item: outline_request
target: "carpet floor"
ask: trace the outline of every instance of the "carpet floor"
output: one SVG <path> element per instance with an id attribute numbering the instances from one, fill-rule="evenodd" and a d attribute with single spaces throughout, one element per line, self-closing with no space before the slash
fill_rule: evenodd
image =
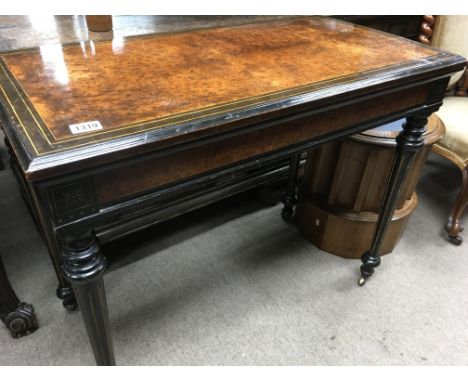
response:
<path id="1" fill-rule="evenodd" d="M 431 154 L 418 187 L 419 204 L 394 252 L 384 258 L 374 277 L 362 289 L 356 285 L 360 260 L 347 260 L 322 252 L 300 236 L 296 228 L 283 222 L 280 216 L 281 206 L 264 207 L 249 192 L 135 234 L 103 249 L 114 264 L 105 277 L 112 331 L 117 363 L 121 365 L 468 365 L 468 241 L 457 247 L 444 240 L 443 226 L 460 183 L 459 169 L 435 155 Z M 35 333 L 17 340 L 11 338 L 7 330 L 0 325 L 0 365 L 94 365 L 94 360 L 79 312 L 67 313 L 55 295 L 57 281 L 45 247 L 19 194 L 13 174 L 7 169 L 0 173 L 0 250 L 12 284 L 20 298 L 35 305 L 40 327 Z M 6 163 L 7 154 L 4 146 L 0 146 L 1 156 Z"/>

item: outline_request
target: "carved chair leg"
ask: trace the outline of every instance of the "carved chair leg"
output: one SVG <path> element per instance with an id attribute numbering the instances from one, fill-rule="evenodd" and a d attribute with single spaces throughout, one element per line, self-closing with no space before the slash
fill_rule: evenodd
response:
<path id="1" fill-rule="evenodd" d="M 62 300 L 63 306 L 69 311 L 73 311 L 77 309 L 77 302 L 72 288 L 69 282 L 64 277 L 61 271 L 61 258 L 57 243 L 53 234 L 47 230 L 48 225 L 47 221 L 43 218 L 37 198 L 31 187 L 26 181 L 14 152 L 8 139 L 5 136 L 4 140 L 10 155 L 10 166 L 12 171 L 15 176 L 23 198 L 40 234 L 45 242 L 58 279 L 59 284 L 56 290 L 57 297 Z"/>
<path id="2" fill-rule="evenodd" d="M 115 365 L 115 360 L 110 330 L 106 297 L 103 280 L 103 275 L 107 265 L 106 259 L 101 255 L 99 244 L 93 232 L 88 231 L 66 235 L 61 241 L 63 261 L 63 271 L 65 276 L 71 283 L 76 295 L 96 361 L 97 365 Z"/>
<path id="3" fill-rule="evenodd" d="M 0 171 L 5 169 L 5 166 L 2 159 L 1 154 L 0 156 Z M 0 130 L 3 130 L 3 127 L 0 122 Z"/>
<path id="4" fill-rule="evenodd" d="M 456 245 L 460 245 L 463 241 L 459 233 L 463 230 L 462 217 L 465 210 L 468 205 L 468 165 L 462 171 L 462 184 L 458 195 L 453 206 L 452 210 L 451 215 L 448 222 L 445 227 L 448 234 L 449 241 Z"/>
<path id="5" fill-rule="evenodd" d="M 38 326 L 37 319 L 34 312 L 34 308 L 31 305 L 24 302 L 20 302 L 10 284 L 2 261 L 0 256 L 0 318 L 4 323 L 14 338 L 19 338 L 36 330 Z"/>
<path id="6" fill-rule="evenodd" d="M 282 201 L 284 205 L 282 212 L 282 218 L 288 223 L 292 222 L 294 213 L 294 207 L 297 202 L 296 193 L 296 183 L 299 166 L 300 160 L 300 153 L 291 157 L 290 162 L 289 170 L 288 183 L 286 194 L 283 196 Z"/>
<path id="7" fill-rule="evenodd" d="M 397 136 L 397 151 L 381 209 L 374 234 L 371 249 L 363 254 L 361 258 L 363 264 L 360 269 L 361 276 L 358 282 L 358 286 L 363 286 L 367 280 L 374 272 L 375 268 L 379 266 L 381 261 L 379 253 L 386 232 L 394 212 L 399 193 L 407 173 L 416 154 L 422 148 L 424 140 L 422 136 L 426 132 L 427 116 L 423 115 L 419 116 L 409 117 L 403 127 L 403 131 Z"/>

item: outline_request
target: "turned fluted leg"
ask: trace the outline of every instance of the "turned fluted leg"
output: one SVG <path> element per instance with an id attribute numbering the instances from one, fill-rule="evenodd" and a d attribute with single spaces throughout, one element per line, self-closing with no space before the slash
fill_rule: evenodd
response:
<path id="1" fill-rule="evenodd" d="M 61 239 L 63 262 L 63 270 L 65 277 L 69 280 L 73 287 L 83 318 L 96 361 L 97 365 L 115 365 L 115 361 L 111 337 L 106 297 L 103 280 L 103 275 L 107 266 L 107 262 L 100 252 L 100 246 L 92 231 L 69 234 Z"/>
<path id="2" fill-rule="evenodd" d="M 397 152 L 394 161 L 389 181 L 387 185 L 382 205 L 373 238 L 372 244 L 370 250 L 364 253 L 361 258 L 363 264 L 360 267 L 361 276 L 357 284 L 362 286 L 380 264 L 381 260 L 379 254 L 381 245 L 394 212 L 399 193 L 402 185 L 416 153 L 422 148 L 424 141 L 423 135 L 426 131 L 427 115 L 422 115 L 408 118 L 396 140 L 397 142 Z"/>
<path id="3" fill-rule="evenodd" d="M 0 318 L 4 323 L 14 338 L 19 338 L 36 330 L 38 326 L 37 320 L 32 305 L 28 304 L 24 302 L 20 302 L 10 284 L 0 256 Z"/>
<path id="4" fill-rule="evenodd" d="M 288 184 L 286 193 L 282 199 L 284 206 L 282 210 L 282 218 L 287 222 L 292 222 L 294 213 L 294 207 L 297 202 L 296 193 L 296 183 L 299 166 L 300 160 L 300 154 L 297 154 L 291 157 L 290 162 L 288 180 Z"/>
<path id="5" fill-rule="evenodd" d="M 463 241 L 459 233 L 463 230 L 462 217 L 465 210 L 468 205 L 468 166 L 462 170 L 462 183 L 461 188 L 453 206 L 451 214 L 449 221 L 445 227 L 448 234 L 449 241 L 456 245 L 460 245 Z"/>

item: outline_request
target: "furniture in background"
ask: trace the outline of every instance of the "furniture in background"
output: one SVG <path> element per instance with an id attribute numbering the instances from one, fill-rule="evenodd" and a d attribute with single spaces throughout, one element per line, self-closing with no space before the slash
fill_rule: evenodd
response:
<path id="1" fill-rule="evenodd" d="M 410 15 L 337 15 L 332 18 L 334 18 L 375 29 L 385 32 L 397 35 L 416 41 L 420 41 L 421 36 L 425 35 L 427 29 L 431 29 L 424 27 L 430 23 L 430 16 Z"/>
<path id="2" fill-rule="evenodd" d="M 112 30 L 112 16 L 108 15 L 86 15 L 86 21 L 88 29 L 93 32 L 107 32 Z"/>
<path id="3" fill-rule="evenodd" d="M 404 120 L 399 120 L 389 124 L 355 135 L 345 140 L 327 144 L 308 152 L 303 178 L 299 190 L 299 202 L 296 209 L 296 221 L 299 229 L 303 236 L 319 248 L 327 252 L 346 258 L 359 258 L 365 250 L 370 247 L 375 229 L 381 204 L 385 193 L 385 188 L 396 152 L 395 138 L 401 130 Z M 387 232 L 381 246 L 379 254 L 383 255 L 391 252 L 400 238 L 410 216 L 417 204 L 417 196 L 415 190 L 423 166 L 433 144 L 443 137 L 444 126 L 434 114 L 429 120 L 424 138 L 424 147 L 419 151 L 410 167 Z"/>
<path id="4" fill-rule="evenodd" d="M 37 319 L 32 305 L 24 302 L 21 302 L 16 295 L 10 283 L 0 255 L 0 319 L 4 324 L 14 338 L 19 338 L 35 331 L 38 327 Z"/>
<path id="5" fill-rule="evenodd" d="M 45 60 L 37 49 L 1 54 L 0 66 L 2 119 L 16 165 L 25 183 L 40 224 L 51 242 L 52 258 L 73 286 L 98 364 L 115 364 L 103 280 L 108 261 L 101 255 L 100 246 L 105 240 L 131 232 L 196 204 L 213 202 L 216 190 L 237 189 L 246 171 L 255 171 L 279 160 L 291 160 L 289 192 L 285 208 L 289 214 L 294 200 L 297 164 L 301 153 L 319 145 L 336 140 L 403 118 L 408 119 L 397 139 L 397 153 L 371 247 L 362 257 L 359 285 L 363 285 L 380 263 L 380 247 L 394 210 L 398 195 L 412 160 L 423 145 L 427 117 L 440 107 L 449 76 L 465 67 L 465 59 L 454 54 L 442 52 L 396 37 L 323 17 L 303 17 L 245 25 L 124 39 L 124 49 L 118 49 L 110 41 L 54 46 L 59 52 L 53 62 Z M 65 65 L 67 77 L 59 69 Z"/>
<path id="6" fill-rule="evenodd" d="M 446 133 L 443 139 L 433 146 L 433 150 L 451 161 L 461 170 L 462 180 L 459 193 L 453 205 L 451 213 L 445 228 L 448 234 L 449 241 L 459 246 L 463 240 L 459 233 L 463 230 L 462 218 L 468 204 L 468 102 L 467 93 L 468 77 L 465 70 L 464 76 L 460 73 L 452 78 L 449 87 L 454 87 L 449 93 L 454 94 L 444 98 L 444 106 L 436 113 L 446 127 Z M 466 56 L 468 56 L 468 16 L 437 16 L 432 42 L 433 46 Z"/>
<path id="7" fill-rule="evenodd" d="M 3 322 L 14 338 L 18 338 L 30 333 L 37 329 L 38 325 L 37 319 L 32 305 L 19 300 L 10 283 L 0 254 L 0 320 Z"/>
<path id="8" fill-rule="evenodd" d="M 435 22 L 435 16 L 431 15 L 424 15 L 423 17 L 422 15 L 422 20 L 420 26 L 420 32 L 417 39 L 419 42 L 424 44 L 429 45 L 432 38 L 432 37 L 434 30 L 433 30 Z"/>

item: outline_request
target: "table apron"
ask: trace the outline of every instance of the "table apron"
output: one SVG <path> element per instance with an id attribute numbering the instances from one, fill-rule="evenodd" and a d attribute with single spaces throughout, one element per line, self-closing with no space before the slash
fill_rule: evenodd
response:
<path id="1" fill-rule="evenodd" d="M 440 105 L 440 98 L 429 104 L 434 83 L 427 83 L 412 88 L 379 95 L 371 99 L 359 100 L 299 119 L 261 129 L 252 130 L 233 136 L 190 147 L 185 150 L 170 151 L 163 155 L 154 157 L 144 157 L 129 164 L 124 163 L 119 167 L 100 167 L 80 178 L 75 176 L 71 181 L 64 177 L 64 182 L 45 183 L 45 187 L 38 186 L 40 198 L 48 208 L 54 226 L 59 230 L 68 229 L 74 225 L 92 225 L 98 227 L 111 217 L 122 216 L 133 211 L 141 211 L 145 208 L 163 200 L 162 193 L 167 194 L 174 190 L 174 199 L 178 199 L 175 189 L 197 191 L 197 187 L 206 188 L 210 181 L 223 182 L 222 178 L 235 180 L 234 174 L 274 161 L 279 161 L 291 155 L 330 141 L 344 138 L 348 136 L 406 116 L 431 109 L 437 109 Z"/>

